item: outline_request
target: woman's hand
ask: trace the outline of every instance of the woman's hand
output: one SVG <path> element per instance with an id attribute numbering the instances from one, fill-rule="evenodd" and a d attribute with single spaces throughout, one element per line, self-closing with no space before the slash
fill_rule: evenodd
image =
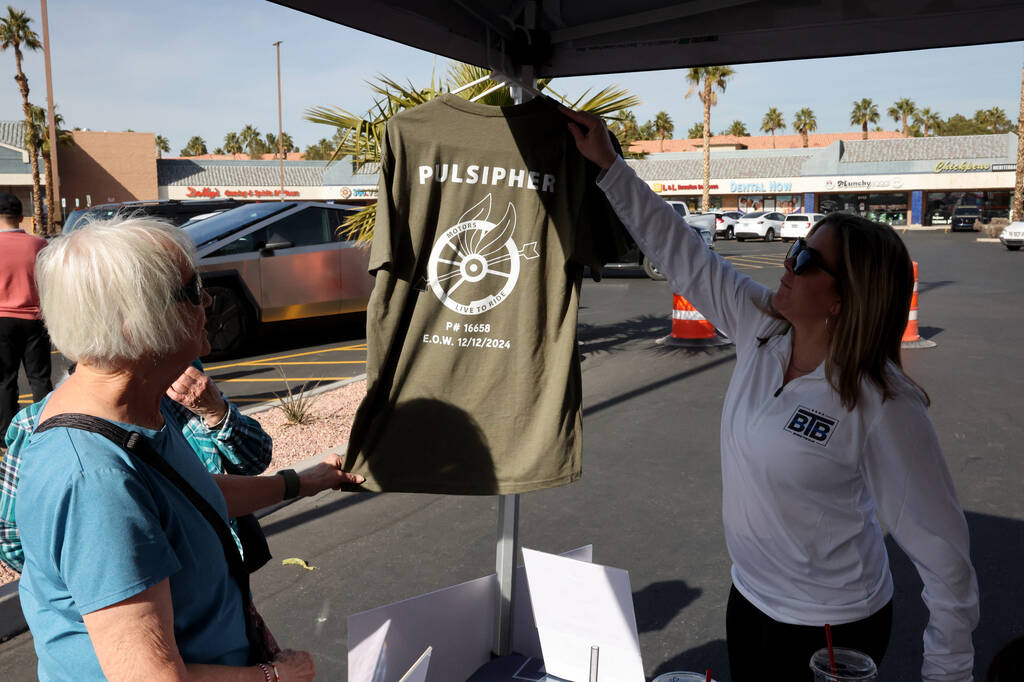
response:
<path id="1" fill-rule="evenodd" d="M 575 140 L 578 149 L 583 156 L 596 164 L 603 169 L 608 169 L 618 157 L 611 143 L 606 125 L 601 118 L 591 113 L 574 111 L 559 104 L 559 111 L 569 119 L 568 127 Z"/>
<path id="2" fill-rule="evenodd" d="M 359 485 L 366 481 L 363 476 L 342 471 L 344 459 L 334 454 L 325 457 L 323 461 L 311 468 L 299 474 L 299 495 L 304 497 L 314 495 L 326 489 L 339 490 L 342 486 L 351 484 Z"/>
<path id="3" fill-rule="evenodd" d="M 179 403 L 195 414 L 201 417 L 208 426 L 216 426 L 224 417 L 228 409 L 227 404 L 216 385 L 205 373 L 190 365 L 171 385 L 166 392 L 167 396 Z"/>
<path id="4" fill-rule="evenodd" d="M 272 662 L 277 669 L 280 682 L 303 682 L 314 679 L 316 671 L 311 654 L 305 651 L 296 651 L 288 649 L 282 651 Z"/>

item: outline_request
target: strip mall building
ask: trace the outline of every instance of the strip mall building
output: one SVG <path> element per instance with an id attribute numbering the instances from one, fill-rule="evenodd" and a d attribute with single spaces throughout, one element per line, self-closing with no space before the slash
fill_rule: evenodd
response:
<path id="1" fill-rule="evenodd" d="M 903 138 L 887 133 L 870 140 L 846 139 L 859 133 L 828 136 L 815 135 L 810 148 L 755 148 L 760 138 L 727 138 L 711 148 L 711 206 L 724 209 L 833 212 L 841 209 L 898 225 L 944 225 L 957 205 L 980 205 L 984 219 L 1009 216 L 1015 173 L 1017 138 L 1014 134 L 949 137 Z M 222 198 L 259 201 L 281 199 L 280 162 L 269 160 L 194 158 L 154 159 L 154 134 L 74 131 L 75 147 L 60 150 L 61 191 L 66 212 L 90 205 L 134 200 Z M 287 160 L 284 169 L 284 199 L 367 203 L 376 200 L 377 167 L 356 168 L 348 159 L 335 162 Z M 628 161 L 653 190 L 668 199 L 683 200 L 698 208 L 702 191 L 702 153 L 698 151 L 667 151 Z M 21 122 L 0 122 L 0 190 L 17 193 L 31 216 L 31 175 Z M 691 149 L 699 141 L 685 141 Z"/>

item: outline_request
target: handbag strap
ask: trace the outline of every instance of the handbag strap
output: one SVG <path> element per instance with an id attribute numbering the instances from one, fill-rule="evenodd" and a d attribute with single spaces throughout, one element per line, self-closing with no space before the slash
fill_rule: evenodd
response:
<path id="1" fill-rule="evenodd" d="M 248 571 L 245 569 L 228 525 L 207 500 L 194 489 L 168 462 L 156 453 L 145 438 L 138 432 L 124 429 L 104 419 L 89 415 L 76 413 L 63 413 L 47 419 L 35 429 L 36 433 L 59 427 L 77 429 L 102 435 L 161 474 L 184 494 L 213 528 L 219 539 L 232 576 L 240 589 L 244 606 L 248 607 L 251 600 Z"/>

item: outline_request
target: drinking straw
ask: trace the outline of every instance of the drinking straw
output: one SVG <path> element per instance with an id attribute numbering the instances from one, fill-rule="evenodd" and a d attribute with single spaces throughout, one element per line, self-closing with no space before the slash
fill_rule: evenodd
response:
<path id="1" fill-rule="evenodd" d="M 709 667 L 707 670 L 706 668 L 705 678 L 705 682 L 711 682 L 712 678 L 712 671 Z"/>
<path id="2" fill-rule="evenodd" d="M 836 669 L 832 639 L 830 625 L 826 623 L 825 626 L 825 630 L 830 666 L 831 675 L 836 675 Z"/>

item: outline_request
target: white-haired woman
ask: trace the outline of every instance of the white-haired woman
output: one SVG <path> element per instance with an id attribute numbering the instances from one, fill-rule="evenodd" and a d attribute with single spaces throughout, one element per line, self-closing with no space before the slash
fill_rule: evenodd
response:
<path id="1" fill-rule="evenodd" d="M 914 278 L 908 251 L 892 228 L 846 214 L 830 214 L 790 250 L 778 289 L 774 292 L 737 272 L 726 260 L 711 252 L 611 149 L 603 122 L 595 116 L 564 110 L 579 150 L 606 171 L 598 181 L 622 221 L 673 287 L 736 343 L 737 364 L 724 403 L 721 431 L 723 518 L 733 586 L 725 616 L 732 681 L 762 680 L 768 663 L 772 679 L 810 679 L 809 658 L 826 643 L 823 625 L 831 624 L 835 646 L 859 649 L 880 662 L 887 648 L 892 619 L 893 583 L 878 517 L 915 564 L 924 583 L 923 597 L 931 616 L 924 634 L 923 679 L 930 682 L 971 680 L 973 664 L 972 632 L 978 621 L 978 586 L 969 555 L 968 528 L 927 410 L 928 397 L 901 369 L 900 342 L 908 315 Z"/>
<path id="2" fill-rule="evenodd" d="M 52 393 L 40 416 L 40 425 L 25 447 L 15 507 L 26 560 L 20 588 L 22 608 L 34 636 L 41 679 L 128 679 L 309 680 L 315 673 L 309 653 L 286 651 L 270 662 L 252 654 L 261 648 L 247 611 L 248 594 L 242 585 L 226 520 L 297 494 L 310 494 L 360 480 L 340 471 L 341 460 L 329 458 L 301 477 L 209 475 L 178 429 L 166 426 L 160 398 L 193 359 L 208 353 L 204 308 L 209 302 L 194 266 L 194 247 L 183 232 L 162 222 L 140 219 L 99 222 L 54 241 L 38 256 L 36 270 L 43 315 L 55 345 L 78 369 Z M 72 418 L 139 433 L 141 440 L 115 442 L 100 433 L 78 427 L 52 426 Z"/>

